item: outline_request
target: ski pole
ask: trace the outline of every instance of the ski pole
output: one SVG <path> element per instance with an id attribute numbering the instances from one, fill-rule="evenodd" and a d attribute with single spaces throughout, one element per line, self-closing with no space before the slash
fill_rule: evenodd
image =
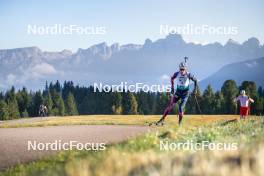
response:
<path id="1" fill-rule="evenodd" d="M 194 95 L 195 99 L 199 112 L 202 116 L 203 117 L 200 106 L 197 99 L 196 95 Z"/>

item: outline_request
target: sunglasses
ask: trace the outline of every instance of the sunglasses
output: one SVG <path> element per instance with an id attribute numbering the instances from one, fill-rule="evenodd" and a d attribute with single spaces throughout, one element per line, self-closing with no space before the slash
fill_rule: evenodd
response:
<path id="1" fill-rule="evenodd" d="M 180 69 L 180 71 L 184 71 L 186 69 Z"/>

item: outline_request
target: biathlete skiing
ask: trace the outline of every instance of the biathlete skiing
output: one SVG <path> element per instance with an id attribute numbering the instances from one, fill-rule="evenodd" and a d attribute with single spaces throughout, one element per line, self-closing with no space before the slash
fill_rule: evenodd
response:
<path id="1" fill-rule="evenodd" d="M 185 57 L 185 62 L 180 63 L 179 67 L 179 71 L 175 72 L 171 78 L 171 97 L 169 103 L 164 112 L 160 120 L 156 122 L 149 124 L 152 125 L 152 124 L 159 125 L 163 125 L 166 117 L 171 111 L 174 107 L 177 102 L 180 101 L 178 111 L 179 109 L 179 126 L 181 123 L 183 118 L 184 112 L 184 108 L 187 102 L 188 98 L 190 94 L 189 89 L 190 91 L 190 80 L 194 82 L 194 88 L 192 92 L 193 95 L 195 96 L 197 92 L 197 79 L 191 73 L 187 72 L 187 64 L 186 60 L 189 58 Z M 174 84 L 174 80 L 176 84 L 176 90 L 175 92 Z"/>
<path id="2" fill-rule="evenodd" d="M 248 96 L 246 94 L 245 90 L 241 90 L 240 95 L 234 99 L 234 103 L 235 102 L 239 101 L 240 105 L 240 119 L 245 119 L 247 117 L 249 110 L 249 102 L 254 103 L 254 100 L 252 99 Z"/>

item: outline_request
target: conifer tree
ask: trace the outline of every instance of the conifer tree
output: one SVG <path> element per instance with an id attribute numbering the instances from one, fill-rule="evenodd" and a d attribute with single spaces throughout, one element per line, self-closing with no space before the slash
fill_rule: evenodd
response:
<path id="1" fill-rule="evenodd" d="M 66 112 L 67 115 L 78 115 L 78 111 L 76 105 L 75 99 L 72 93 L 70 91 L 68 95 L 69 96 L 67 96 L 65 104 Z"/>

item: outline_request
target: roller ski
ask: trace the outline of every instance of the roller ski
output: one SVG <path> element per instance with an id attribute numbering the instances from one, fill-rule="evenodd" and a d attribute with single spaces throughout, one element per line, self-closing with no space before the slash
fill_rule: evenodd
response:
<path id="1" fill-rule="evenodd" d="M 165 123 L 164 119 L 160 119 L 159 121 L 155 122 L 153 122 L 149 123 L 149 126 L 155 126 L 153 125 L 158 126 L 164 126 L 165 124 Z"/>

